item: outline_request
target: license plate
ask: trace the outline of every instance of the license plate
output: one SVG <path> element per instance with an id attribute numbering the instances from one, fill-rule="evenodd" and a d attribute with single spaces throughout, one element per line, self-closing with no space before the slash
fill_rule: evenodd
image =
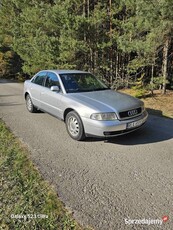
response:
<path id="1" fill-rule="evenodd" d="M 127 124 L 127 129 L 128 129 L 140 126 L 141 125 L 145 122 L 145 119 L 143 119 L 133 122 Z"/>

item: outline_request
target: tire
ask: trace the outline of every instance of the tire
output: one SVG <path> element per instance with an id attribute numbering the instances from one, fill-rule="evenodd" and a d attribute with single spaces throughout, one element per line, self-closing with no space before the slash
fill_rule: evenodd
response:
<path id="1" fill-rule="evenodd" d="M 81 119 L 78 114 L 74 111 L 70 111 L 72 112 L 69 112 L 66 116 L 65 120 L 66 126 L 67 131 L 71 138 L 75 140 L 80 141 L 85 139 L 85 134 L 83 125 Z"/>
<path id="2" fill-rule="evenodd" d="M 29 94 L 27 94 L 26 99 L 26 105 L 27 109 L 30 113 L 34 113 L 38 110 L 37 109 L 33 104 L 31 98 Z"/>

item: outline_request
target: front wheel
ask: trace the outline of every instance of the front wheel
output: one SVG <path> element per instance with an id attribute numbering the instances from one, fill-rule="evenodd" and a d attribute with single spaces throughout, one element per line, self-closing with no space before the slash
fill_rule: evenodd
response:
<path id="1" fill-rule="evenodd" d="M 37 109 L 33 104 L 31 98 L 29 94 L 27 94 L 26 99 L 26 106 L 29 112 L 33 113 L 37 111 Z"/>
<path id="2" fill-rule="evenodd" d="M 81 119 L 78 114 L 74 111 L 72 111 L 68 113 L 65 120 L 66 126 L 67 131 L 71 138 L 75 139 L 73 140 L 78 140 L 78 141 L 86 139 L 85 138 L 85 134 L 83 125 Z"/>

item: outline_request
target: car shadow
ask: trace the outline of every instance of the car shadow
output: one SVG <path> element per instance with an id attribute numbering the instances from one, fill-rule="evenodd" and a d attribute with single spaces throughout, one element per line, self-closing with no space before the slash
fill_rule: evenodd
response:
<path id="1" fill-rule="evenodd" d="M 14 83 L 21 83 L 19 81 L 14 79 L 10 79 L 0 78 L 0 84 Z"/>
<path id="2" fill-rule="evenodd" d="M 6 94 L 8 95 L 0 95 L 0 97 L 3 97 L 1 98 L 6 97 L 10 97 L 21 96 L 23 94 L 8 94 L 10 95 Z"/>
<path id="3" fill-rule="evenodd" d="M 153 115 L 149 115 L 149 117 L 146 124 L 140 129 L 134 132 L 129 133 L 124 135 L 105 139 L 106 138 L 87 138 L 87 142 L 92 142 L 105 141 L 105 143 L 117 144 L 122 145 L 136 145 L 154 143 L 160 142 L 172 139 L 173 137 L 173 119 L 170 119 Z"/>
<path id="4" fill-rule="evenodd" d="M 173 119 L 168 119 L 163 117 L 153 116 L 155 115 L 150 115 L 146 124 L 143 128 L 140 129 L 135 132 L 127 134 L 128 135 L 120 136 L 108 139 L 107 142 L 110 143 L 122 145 L 137 145 L 144 144 L 155 143 L 164 141 L 169 140 L 173 138 Z"/>
<path id="5" fill-rule="evenodd" d="M 0 107 L 3 106 L 13 106 L 22 105 L 24 104 L 13 102 L 9 103 L 0 103 Z"/>

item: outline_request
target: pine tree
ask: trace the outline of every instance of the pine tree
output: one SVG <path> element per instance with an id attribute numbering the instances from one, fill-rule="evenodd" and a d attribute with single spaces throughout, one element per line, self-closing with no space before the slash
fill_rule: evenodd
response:
<path id="1" fill-rule="evenodd" d="M 163 78 L 163 92 L 165 92 L 167 73 L 167 66 L 169 46 L 171 38 L 171 32 L 173 27 L 173 23 L 172 10 L 173 6 L 169 0 L 160 0 L 156 1 L 152 0 L 150 1 L 140 0 L 135 2 L 125 1 L 124 4 L 125 11 L 127 15 L 126 19 L 122 22 L 122 26 L 123 32 L 119 39 L 119 46 L 124 52 L 128 52 L 131 57 L 131 59 L 128 65 L 129 71 L 131 73 L 142 72 L 146 74 L 150 73 L 152 79 L 154 74 L 154 73 L 159 74 L 162 70 Z M 160 64 L 159 69 L 155 70 L 155 66 L 160 62 L 162 59 L 162 69 Z M 160 55 L 160 51 L 162 51 L 163 55 Z M 151 71 L 146 71 L 147 68 Z"/>

